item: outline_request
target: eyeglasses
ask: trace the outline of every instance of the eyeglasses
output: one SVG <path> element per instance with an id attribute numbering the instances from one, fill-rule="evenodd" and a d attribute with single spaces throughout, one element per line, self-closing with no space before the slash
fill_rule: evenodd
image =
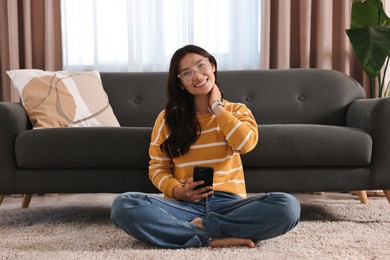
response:
<path id="1" fill-rule="evenodd" d="M 208 70 L 210 66 L 210 63 L 208 58 L 207 58 L 200 61 L 192 68 L 181 71 L 177 76 L 179 78 L 183 80 L 184 81 L 188 81 L 192 80 L 193 76 L 195 71 L 201 73 L 202 73 Z"/>

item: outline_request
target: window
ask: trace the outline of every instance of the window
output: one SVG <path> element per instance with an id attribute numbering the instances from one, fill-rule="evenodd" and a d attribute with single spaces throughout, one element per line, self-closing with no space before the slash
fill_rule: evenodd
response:
<path id="1" fill-rule="evenodd" d="M 63 53 L 64 69 L 69 70 L 129 71 L 167 71 L 172 54 L 179 48 L 187 44 L 195 44 L 204 48 L 215 56 L 220 70 L 245 69 L 260 69 L 260 18 L 261 0 L 114 0 L 62 0 Z"/>

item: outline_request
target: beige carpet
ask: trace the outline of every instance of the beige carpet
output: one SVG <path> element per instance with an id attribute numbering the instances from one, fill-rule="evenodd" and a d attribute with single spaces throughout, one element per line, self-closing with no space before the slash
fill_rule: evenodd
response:
<path id="1" fill-rule="evenodd" d="M 175 250 L 161 249 L 146 245 L 131 238 L 113 226 L 109 220 L 110 206 L 108 202 L 89 204 L 78 206 L 62 203 L 56 206 L 34 207 L 22 210 L 15 205 L 0 205 L 0 259 L 150 259 L 175 259 L 179 260 L 190 259 L 341 259 L 390 259 L 390 204 L 384 199 L 380 198 L 374 199 L 370 198 L 369 205 L 362 205 L 356 200 L 318 200 L 302 205 L 302 222 L 291 232 L 283 236 L 266 241 L 258 242 L 256 249 L 237 248 L 211 249 L 207 248 Z"/>

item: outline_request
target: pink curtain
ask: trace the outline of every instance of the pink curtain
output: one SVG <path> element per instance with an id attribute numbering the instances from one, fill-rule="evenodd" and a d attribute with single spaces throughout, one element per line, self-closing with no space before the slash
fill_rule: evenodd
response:
<path id="1" fill-rule="evenodd" d="M 12 88 L 6 71 L 13 69 L 27 69 L 62 70 L 62 64 L 61 33 L 60 0 L 0 0 L 0 101 L 18 101 L 19 97 L 16 91 Z"/>
<path id="2" fill-rule="evenodd" d="M 350 26 L 351 0 L 263 0 L 262 31 L 262 41 L 261 52 L 262 56 L 261 65 L 262 69 L 291 68 L 320 68 L 337 70 L 351 76 L 361 84 L 362 84 L 366 92 L 367 97 L 371 96 L 369 79 L 362 70 L 360 65 L 356 59 L 351 45 L 345 32 Z"/>

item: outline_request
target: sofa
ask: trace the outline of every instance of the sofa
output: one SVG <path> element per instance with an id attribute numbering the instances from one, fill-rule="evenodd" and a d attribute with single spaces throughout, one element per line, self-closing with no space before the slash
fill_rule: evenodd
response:
<path id="1" fill-rule="evenodd" d="M 353 79 L 339 72 L 321 69 L 287 69 L 274 70 L 218 71 L 218 81 L 225 99 L 246 104 L 251 110 L 259 125 L 259 141 L 257 147 L 251 152 L 242 156 L 248 193 L 277 191 L 290 192 L 304 192 L 384 190 L 390 202 L 390 98 L 366 99 L 363 88 Z M 166 101 L 167 72 L 121 73 L 106 72 L 100 74 L 103 86 L 120 127 L 90 127 L 33 129 L 22 104 L 14 102 L 0 102 L 0 204 L 5 194 L 26 194 L 22 207 L 27 207 L 33 194 L 62 193 L 120 193 L 128 191 L 159 192 L 148 179 L 148 153 L 151 131 L 158 113 L 163 109 Z"/>

